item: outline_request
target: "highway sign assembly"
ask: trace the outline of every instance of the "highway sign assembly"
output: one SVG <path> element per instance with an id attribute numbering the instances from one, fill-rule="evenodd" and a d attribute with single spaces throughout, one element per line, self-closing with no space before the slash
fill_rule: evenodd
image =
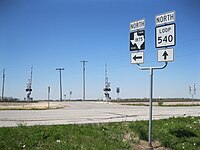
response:
<path id="1" fill-rule="evenodd" d="M 160 70 L 166 68 L 168 63 L 174 61 L 174 49 L 170 47 L 176 45 L 176 34 L 175 36 L 176 30 L 175 20 L 176 15 L 174 10 L 170 12 L 164 13 L 156 16 L 155 19 L 156 26 L 155 31 L 155 42 L 156 48 L 162 48 L 164 49 L 159 49 L 158 52 L 157 56 L 158 58 L 158 62 L 164 62 L 166 63 L 161 66 L 153 67 L 152 66 L 146 67 L 142 67 L 140 64 L 144 63 L 144 51 L 140 51 L 145 49 L 145 30 L 139 30 L 145 27 L 145 22 L 143 21 L 144 19 L 130 23 L 130 32 L 131 30 L 130 37 L 130 42 L 131 60 L 131 64 L 137 64 L 138 68 L 141 70 L 149 70 L 150 72 L 150 87 L 149 108 L 149 137 L 148 135 L 149 147 L 151 149 L 153 149 L 152 142 L 152 109 L 153 89 L 153 74 L 154 70 Z"/>
<path id="2" fill-rule="evenodd" d="M 156 48 L 166 47 L 171 46 L 175 46 L 176 44 L 176 38 L 175 31 L 176 33 L 175 28 L 175 24 L 173 24 L 175 23 L 163 26 L 156 27 Z"/>
<path id="3" fill-rule="evenodd" d="M 173 48 L 170 48 L 166 49 L 159 49 L 158 52 L 158 62 L 170 62 L 174 61 L 174 49 Z"/>
<path id="4" fill-rule="evenodd" d="M 131 64 L 143 64 L 144 62 L 144 52 L 142 51 L 138 52 L 131 52 Z"/>
<path id="5" fill-rule="evenodd" d="M 139 50 L 144 50 L 145 48 L 145 30 L 139 30 L 141 31 L 131 32 L 130 35 L 130 51 Z"/>
<path id="6" fill-rule="evenodd" d="M 142 20 L 135 21 L 130 23 L 130 31 L 138 30 L 144 28 L 145 28 L 145 19 L 140 19 Z"/>

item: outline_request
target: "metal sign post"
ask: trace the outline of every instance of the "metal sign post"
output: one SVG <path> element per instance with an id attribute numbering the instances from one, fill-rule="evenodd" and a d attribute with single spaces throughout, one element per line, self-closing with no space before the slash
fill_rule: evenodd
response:
<path id="1" fill-rule="evenodd" d="M 152 107 L 153 91 L 153 72 L 154 70 L 163 69 L 167 66 L 167 62 L 165 62 L 165 65 L 158 67 L 141 67 L 138 63 L 137 65 L 140 70 L 150 70 L 150 91 L 149 106 L 149 145 L 151 149 L 152 147 L 152 135 L 151 137 L 152 133 Z"/>

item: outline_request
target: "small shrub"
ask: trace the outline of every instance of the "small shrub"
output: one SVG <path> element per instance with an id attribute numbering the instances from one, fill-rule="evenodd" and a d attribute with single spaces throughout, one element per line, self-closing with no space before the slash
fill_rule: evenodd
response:
<path id="1" fill-rule="evenodd" d="M 163 105 L 163 101 L 162 100 L 158 100 L 158 106 L 162 106 Z"/>

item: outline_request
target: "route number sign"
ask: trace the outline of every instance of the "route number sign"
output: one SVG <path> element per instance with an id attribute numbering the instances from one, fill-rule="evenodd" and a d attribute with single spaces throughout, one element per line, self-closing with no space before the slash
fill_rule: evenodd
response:
<path id="1" fill-rule="evenodd" d="M 175 46 L 176 42 L 175 29 L 175 24 L 171 24 L 167 25 L 161 26 L 156 27 L 156 48 L 166 47 L 171 46 Z"/>
<path id="2" fill-rule="evenodd" d="M 139 50 L 144 50 L 145 48 L 145 30 L 138 30 L 140 31 L 132 32 L 130 34 L 130 51 Z"/>

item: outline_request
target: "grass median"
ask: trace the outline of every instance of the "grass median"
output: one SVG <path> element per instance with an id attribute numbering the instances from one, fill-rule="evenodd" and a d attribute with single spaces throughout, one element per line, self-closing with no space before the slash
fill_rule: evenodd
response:
<path id="1" fill-rule="evenodd" d="M 4 127 L 0 128 L 0 149 L 5 150 L 9 149 L 13 150 L 22 149 L 39 149 L 44 150 L 46 149 L 51 150 L 58 149 L 56 150 L 76 149 L 87 150 L 89 149 L 96 150 L 94 149 L 101 150 L 105 149 L 108 150 L 134 149 L 134 145 L 138 144 L 140 140 L 148 140 L 148 121 L 137 121 L 135 122 L 106 123 L 95 124 L 65 125 L 43 126 L 26 126 L 22 124 L 19 124 L 18 127 Z M 173 118 L 153 121 L 153 140 L 158 141 L 164 146 L 170 148 L 174 150 L 186 149 L 191 150 L 196 150 L 200 149 L 200 117 L 186 117 L 184 118 Z"/>

